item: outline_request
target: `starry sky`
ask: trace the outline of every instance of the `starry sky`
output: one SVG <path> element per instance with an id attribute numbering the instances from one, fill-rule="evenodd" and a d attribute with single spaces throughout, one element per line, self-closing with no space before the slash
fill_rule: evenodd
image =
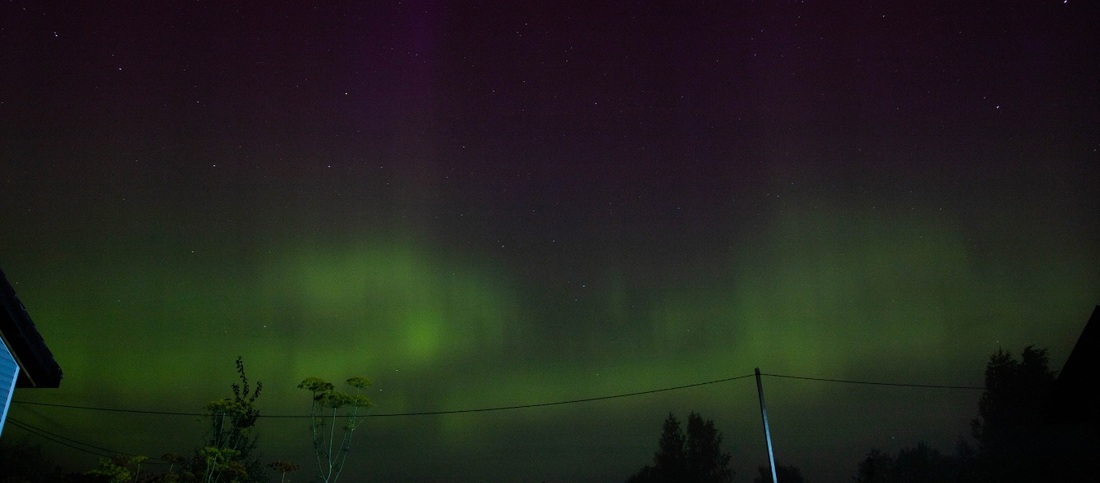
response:
<path id="1" fill-rule="evenodd" d="M 64 371 L 61 389 L 17 391 L 15 401 L 155 411 L 196 412 L 229 392 L 239 354 L 253 380 L 262 380 L 261 415 L 307 415 L 309 394 L 294 388 L 304 377 L 370 376 L 376 415 L 547 403 L 629 393 L 763 373 L 834 379 L 981 386 L 985 360 L 998 348 L 1048 347 L 1054 369 L 1060 367 L 1100 297 L 1100 12 L 1086 1 L 976 2 L 531 2 L 345 1 L 323 2 L 77 2 L 12 0 L 0 7 L 0 263 Z M 699 411 L 723 432 L 739 482 L 750 481 L 767 457 L 754 382 L 752 378 L 611 400 L 482 413 L 370 418 L 359 434 L 345 477 L 362 481 L 622 481 L 651 459 L 664 416 Z M 870 447 L 891 451 L 923 441 L 947 453 L 968 433 L 981 391 L 871 386 L 764 377 L 776 457 L 816 482 L 848 480 Z M 201 441 L 203 426 L 195 417 L 82 410 L 14 403 L 11 417 L 74 440 L 131 454 L 186 453 Z M 269 417 L 257 425 L 263 457 L 310 464 L 307 422 Z M 42 445 L 76 468 L 91 468 L 97 457 L 44 441 Z M 39 441 L 9 425 L 3 438 Z"/>

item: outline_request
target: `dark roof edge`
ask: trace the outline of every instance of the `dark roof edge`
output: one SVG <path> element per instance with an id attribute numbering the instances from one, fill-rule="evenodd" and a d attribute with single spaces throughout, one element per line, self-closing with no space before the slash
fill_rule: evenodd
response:
<path id="1" fill-rule="evenodd" d="M 1095 407 L 1100 401 L 1093 390 L 1095 378 L 1100 371 L 1100 305 L 1097 305 L 1083 328 L 1079 337 L 1057 377 L 1052 389 L 1049 419 L 1058 422 L 1078 421 L 1083 418 L 1096 418 Z"/>
<path id="2" fill-rule="evenodd" d="M 16 387 L 54 388 L 59 387 L 62 376 L 62 371 L 17 295 L 1 269 L 0 270 L 0 320 L 0 334 L 20 366 Z"/>

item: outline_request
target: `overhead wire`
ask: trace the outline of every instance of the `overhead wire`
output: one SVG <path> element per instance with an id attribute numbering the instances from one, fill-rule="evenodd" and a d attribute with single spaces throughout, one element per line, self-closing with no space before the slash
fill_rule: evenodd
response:
<path id="1" fill-rule="evenodd" d="M 566 405 L 624 398 L 672 391 L 727 382 L 752 377 L 754 373 L 696 383 L 632 392 L 601 396 L 548 402 L 446 410 L 367 414 L 363 417 L 401 417 L 432 416 L 514 410 Z M 882 382 L 785 375 L 779 374 L 761 373 L 762 376 L 789 379 L 833 383 L 936 389 L 981 390 L 985 387 L 972 386 Z M 14 400 L 12 404 L 20 404 L 94 411 L 173 416 L 184 416 L 203 417 L 208 413 L 113 408 Z M 304 419 L 313 417 L 309 415 L 269 415 L 259 414 L 259 418 L 286 419 Z"/>
<path id="2" fill-rule="evenodd" d="M 924 388 L 941 389 L 956 389 L 979 390 L 984 390 L 984 387 L 974 386 L 952 385 L 925 384 L 907 383 L 899 383 L 868 381 L 851 380 L 811 377 L 761 373 L 762 376 L 766 376 L 789 379 L 851 384 L 902 387 Z"/>
<path id="3" fill-rule="evenodd" d="M 86 453 L 101 457 L 110 457 L 114 455 L 127 453 L 119 452 L 71 439 L 36 427 L 9 416 L 6 421 L 10 423 L 15 427 L 40 438 Z"/>
<path id="4" fill-rule="evenodd" d="M 128 409 L 63 404 L 39 402 L 31 401 L 22 401 L 12 400 L 11 403 L 38 406 L 95 411 L 124 413 L 133 414 L 142 414 L 176 416 L 197 416 L 199 417 L 208 415 L 208 413 L 168 411 Z"/>
<path id="5" fill-rule="evenodd" d="M 499 411 L 525 409 L 581 403 L 630 397 L 678 390 L 726 382 L 753 376 L 753 374 L 744 375 L 702 382 L 656 389 L 610 395 L 567 400 L 526 404 L 447 410 L 368 414 L 363 417 L 395 417 L 428 416 Z M 50 407 L 96 411 L 175 416 L 207 416 L 209 413 L 123 409 L 38 402 L 13 400 L 12 403 Z M 314 417 L 310 415 L 269 415 L 259 414 L 258 418 L 291 419 L 305 419 Z"/>
<path id="6" fill-rule="evenodd" d="M 716 380 L 664 388 L 619 394 L 559 401 L 527 404 L 466 409 L 397 413 L 388 413 L 368 415 L 369 417 L 428 416 L 497 411 L 524 409 L 573 404 L 630 397 L 672 391 L 689 388 L 721 383 L 754 376 L 750 374 Z M 301 416 L 267 416 L 273 418 L 297 418 Z"/>
<path id="7" fill-rule="evenodd" d="M 618 399 L 679 390 L 728 382 L 753 377 L 754 373 L 714 380 L 647 390 L 575 399 L 537 403 L 448 410 L 369 414 L 363 417 L 400 417 L 433 416 L 528 409 Z M 70 448 L 100 457 L 109 457 L 117 455 L 131 456 L 135 455 L 86 443 L 39 428 L 9 416 L 7 419 L 16 427 L 41 438 Z M 854 380 L 761 373 L 762 376 L 805 381 L 895 387 L 906 387 L 924 389 L 981 390 L 985 387 L 956 385 L 905 383 Z M 137 414 L 176 416 L 207 416 L 207 413 L 126 409 L 12 400 L 11 403 L 18 404 L 81 410 Z M 300 419 L 313 417 L 308 415 L 267 415 L 259 414 L 259 418 L 286 419 Z M 160 463 L 158 458 L 151 458 L 149 462 Z"/>

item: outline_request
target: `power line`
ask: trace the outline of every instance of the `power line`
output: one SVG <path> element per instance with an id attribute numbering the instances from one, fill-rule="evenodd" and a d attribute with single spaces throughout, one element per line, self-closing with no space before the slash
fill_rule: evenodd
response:
<path id="1" fill-rule="evenodd" d="M 703 382 L 628 393 L 560 401 L 515 405 L 453 410 L 375 414 L 364 417 L 398 417 L 443 415 L 525 409 L 581 403 L 630 397 L 684 389 L 727 382 L 753 376 L 751 374 Z M 77 441 L 30 425 L 10 417 L 6 419 L 21 429 L 37 436 L 74 449 L 101 457 L 108 457 L 119 454 L 130 456 L 136 456 L 131 454 L 112 450 Z M 204 416 L 207 414 L 199 413 L 121 409 L 22 401 L 12 401 L 13 403 L 71 409 L 144 414 L 182 416 Z M 310 418 L 313 416 L 283 415 L 257 416 L 260 417 L 289 419 Z M 87 449 L 80 446 L 85 446 L 92 449 Z"/>
<path id="2" fill-rule="evenodd" d="M 11 422 L 14 426 L 40 438 L 77 450 L 86 453 L 104 458 L 111 458 L 118 456 L 139 457 L 140 455 L 110 449 L 86 443 L 51 432 L 16 419 L 9 416 L 6 421 Z M 169 464 L 161 458 L 151 457 L 146 457 L 145 464 Z"/>
<path id="3" fill-rule="evenodd" d="M 423 411 L 411 411 L 411 413 L 391 413 L 364 415 L 364 417 L 392 417 L 437 416 L 478 413 L 490 413 L 494 411 L 524 409 L 596 402 L 602 400 L 615 399 L 676 391 L 688 388 L 729 382 L 751 377 L 756 374 L 745 374 L 712 381 L 651 389 L 635 392 L 573 399 L 557 400 L 553 402 L 471 408 Z M 118 454 L 134 456 L 134 454 L 121 451 L 115 451 L 65 437 L 44 429 L 35 427 L 15 418 L 9 417 L 12 425 L 43 439 L 54 442 L 63 446 L 104 458 L 108 458 Z M 803 381 L 881 386 L 947 389 L 985 389 L 985 387 L 938 384 L 893 383 L 873 381 L 840 380 L 833 378 L 760 373 L 760 375 Z M 112 413 L 139 414 L 165 416 L 208 416 L 204 413 L 186 413 L 182 411 L 149 410 L 145 409 L 130 409 L 29 402 L 29 400 L 11 400 L 16 404 L 73 409 L 105 411 Z M 284 419 L 305 419 L 313 416 L 281 415 L 259 415 L 263 418 Z"/>
<path id="4" fill-rule="evenodd" d="M 393 413 L 369 414 L 363 417 L 402 417 L 443 415 L 525 409 L 573 404 L 630 397 L 684 389 L 727 382 L 754 376 L 750 374 L 709 381 L 642 391 L 560 401 L 514 405 L 448 410 Z M 98 407 L 13 400 L 11 403 L 71 409 L 138 414 L 164 415 L 171 416 L 207 416 L 207 413 L 143 410 Z M 305 419 L 314 417 L 310 415 L 267 415 L 259 414 L 259 418 L 288 419 Z"/>
<path id="5" fill-rule="evenodd" d="M 583 403 L 631 397 L 672 391 L 721 383 L 752 377 L 754 373 L 721 379 L 649 390 L 594 397 L 548 402 L 514 405 L 447 410 L 372 414 L 363 417 L 400 417 L 431 416 L 527 409 Z M 761 373 L 761 375 L 771 377 L 822 382 L 881 386 L 944 389 L 983 390 L 984 387 L 973 386 L 900 383 L 836 379 Z M 127 409 L 98 407 L 12 400 L 11 403 L 70 409 L 138 414 L 203 417 L 208 413 Z M 313 417 L 309 415 L 266 415 L 260 414 L 259 418 L 286 419 L 304 419 Z"/>
<path id="6" fill-rule="evenodd" d="M 84 443 L 44 430 L 18 420 L 9 416 L 6 421 L 11 423 L 16 427 L 21 429 L 40 438 L 86 453 L 101 457 L 110 457 L 120 453 L 126 455 L 126 453 L 116 452 L 112 450 Z"/>
<path id="7" fill-rule="evenodd" d="M 519 405 L 490 407 L 469 409 L 433 411 L 367 415 L 367 417 L 389 417 L 442 415 L 468 413 L 499 411 L 545 407 L 623 398 L 658 393 L 720 383 L 751 377 L 751 374 L 697 383 L 651 390 L 605 396 L 550 402 Z M 297 418 L 303 416 L 267 416 L 274 418 Z"/>
<path id="8" fill-rule="evenodd" d="M 884 386 L 924 388 L 947 389 L 985 390 L 985 387 L 973 386 L 947 385 L 901 383 L 849 380 L 783 375 L 760 373 L 761 375 L 779 378 L 824 382 Z"/>
<path id="9" fill-rule="evenodd" d="M 166 411 L 142 410 L 98 407 L 62 404 L 12 400 L 12 403 L 49 407 L 109 412 L 114 412 L 136 414 L 165 415 L 174 416 L 196 416 L 200 417 L 209 415 L 206 413 L 182 412 Z"/>

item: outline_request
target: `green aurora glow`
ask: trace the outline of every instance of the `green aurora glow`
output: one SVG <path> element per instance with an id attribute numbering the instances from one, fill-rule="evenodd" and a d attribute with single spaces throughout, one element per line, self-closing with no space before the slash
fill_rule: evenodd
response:
<path id="1" fill-rule="evenodd" d="M 959 229 L 916 216 L 820 209 L 779 213 L 729 251 L 698 255 L 702 276 L 669 286 L 660 280 L 629 283 L 611 267 L 588 267 L 608 277 L 591 281 L 582 309 L 535 294 L 550 281 L 483 253 L 464 254 L 405 236 L 359 235 L 356 242 L 308 239 L 263 246 L 195 238 L 214 253 L 177 254 L 171 263 L 131 264 L 190 244 L 176 239 L 153 243 L 140 236 L 141 251 L 100 252 L 95 263 L 53 266 L 48 273 L 9 263 L 12 278 L 66 372 L 61 390 L 24 393 L 17 399 L 192 412 L 229 389 L 232 356 L 243 355 L 252 378 L 265 381 L 264 413 L 301 414 L 304 401 L 294 383 L 312 374 L 335 379 L 360 373 L 373 377 L 380 414 L 541 403 L 639 391 L 750 373 L 754 366 L 778 374 L 980 386 L 980 366 L 990 350 L 1033 343 L 1054 347 L 1056 358 L 1064 357 L 1097 281 L 1084 267 L 1044 275 L 1047 284 L 985 275 Z M 719 415 L 740 456 L 758 455 L 754 391 L 749 382 L 736 382 L 611 402 L 486 414 L 370 420 L 367 429 L 372 464 L 404 458 L 386 430 L 408 435 L 407 424 L 438 450 L 472 455 L 503 454 L 534 443 L 504 443 L 532 432 L 559 435 L 560 427 L 605 427 L 609 410 L 633 426 L 632 431 L 596 439 L 611 448 L 629 448 L 644 462 L 655 420 L 667 410 L 697 410 Z M 842 396 L 884 426 L 900 412 L 916 408 L 934 423 L 954 422 L 956 434 L 941 436 L 918 432 L 897 445 L 921 438 L 952 444 L 976 409 L 976 393 L 896 395 L 861 390 L 864 400 L 828 384 L 768 380 L 776 436 L 781 439 L 787 424 L 812 424 Z M 127 451 L 185 451 L 190 440 L 116 435 L 99 441 Z M 70 419 L 82 414 L 15 405 L 16 415 L 57 432 L 89 424 Z M 279 456 L 295 446 L 294 420 L 264 420 L 265 439 Z M 153 424 L 175 434 L 199 434 L 191 418 L 107 417 L 122 426 Z M 860 423 L 848 419 L 835 433 L 856 440 L 851 457 L 880 442 L 881 434 L 852 432 Z M 558 334 L 539 326 L 567 316 L 573 334 Z M 1041 319 L 1020 309 L 1047 306 Z M 1034 260 L 1001 260 L 1001 266 L 1028 265 Z M 906 435 L 912 420 L 893 429 Z M 471 470 L 487 462 L 470 461 Z"/>
<path id="2" fill-rule="evenodd" d="M 304 9 L 272 2 L 270 11 L 229 11 L 218 5 L 108 7 L 16 1 L 0 8 L 0 106 L 0 264 L 65 372 L 60 390 L 19 390 L 16 401 L 193 413 L 230 392 L 236 355 L 263 386 L 262 415 L 302 415 L 309 410 L 301 379 L 368 376 L 378 414 L 442 411 L 566 401 L 672 387 L 753 373 L 930 384 L 981 385 L 985 359 L 997 348 L 1049 347 L 1053 367 L 1060 367 L 1100 295 L 1100 187 L 1097 10 L 1080 2 L 999 9 L 970 3 L 949 11 L 905 2 L 847 10 L 824 4 L 702 2 L 672 16 L 658 2 L 630 7 L 481 9 L 375 2 L 371 6 Z M 484 413 L 370 418 L 359 438 L 348 481 L 621 481 L 650 460 L 664 415 L 698 411 L 723 430 L 740 482 L 766 461 L 754 384 L 748 379 L 612 400 Z M 977 413 L 978 392 L 848 385 L 768 377 L 764 381 L 778 456 L 814 481 L 847 481 L 869 448 L 892 450 L 924 441 L 948 453 Z M 202 437 L 196 417 L 85 411 L 15 403 L 11 416 L 49 431 L 110 449 L 150 455 L 189 451 Z M 306 422 L 267 417 L 258 426 L 264 458 L 309 462 Z M 53 445 L 65 464 L 88 469 L 96 458 Z M 4 439 L 28 436 L 8 425 Z"/>

